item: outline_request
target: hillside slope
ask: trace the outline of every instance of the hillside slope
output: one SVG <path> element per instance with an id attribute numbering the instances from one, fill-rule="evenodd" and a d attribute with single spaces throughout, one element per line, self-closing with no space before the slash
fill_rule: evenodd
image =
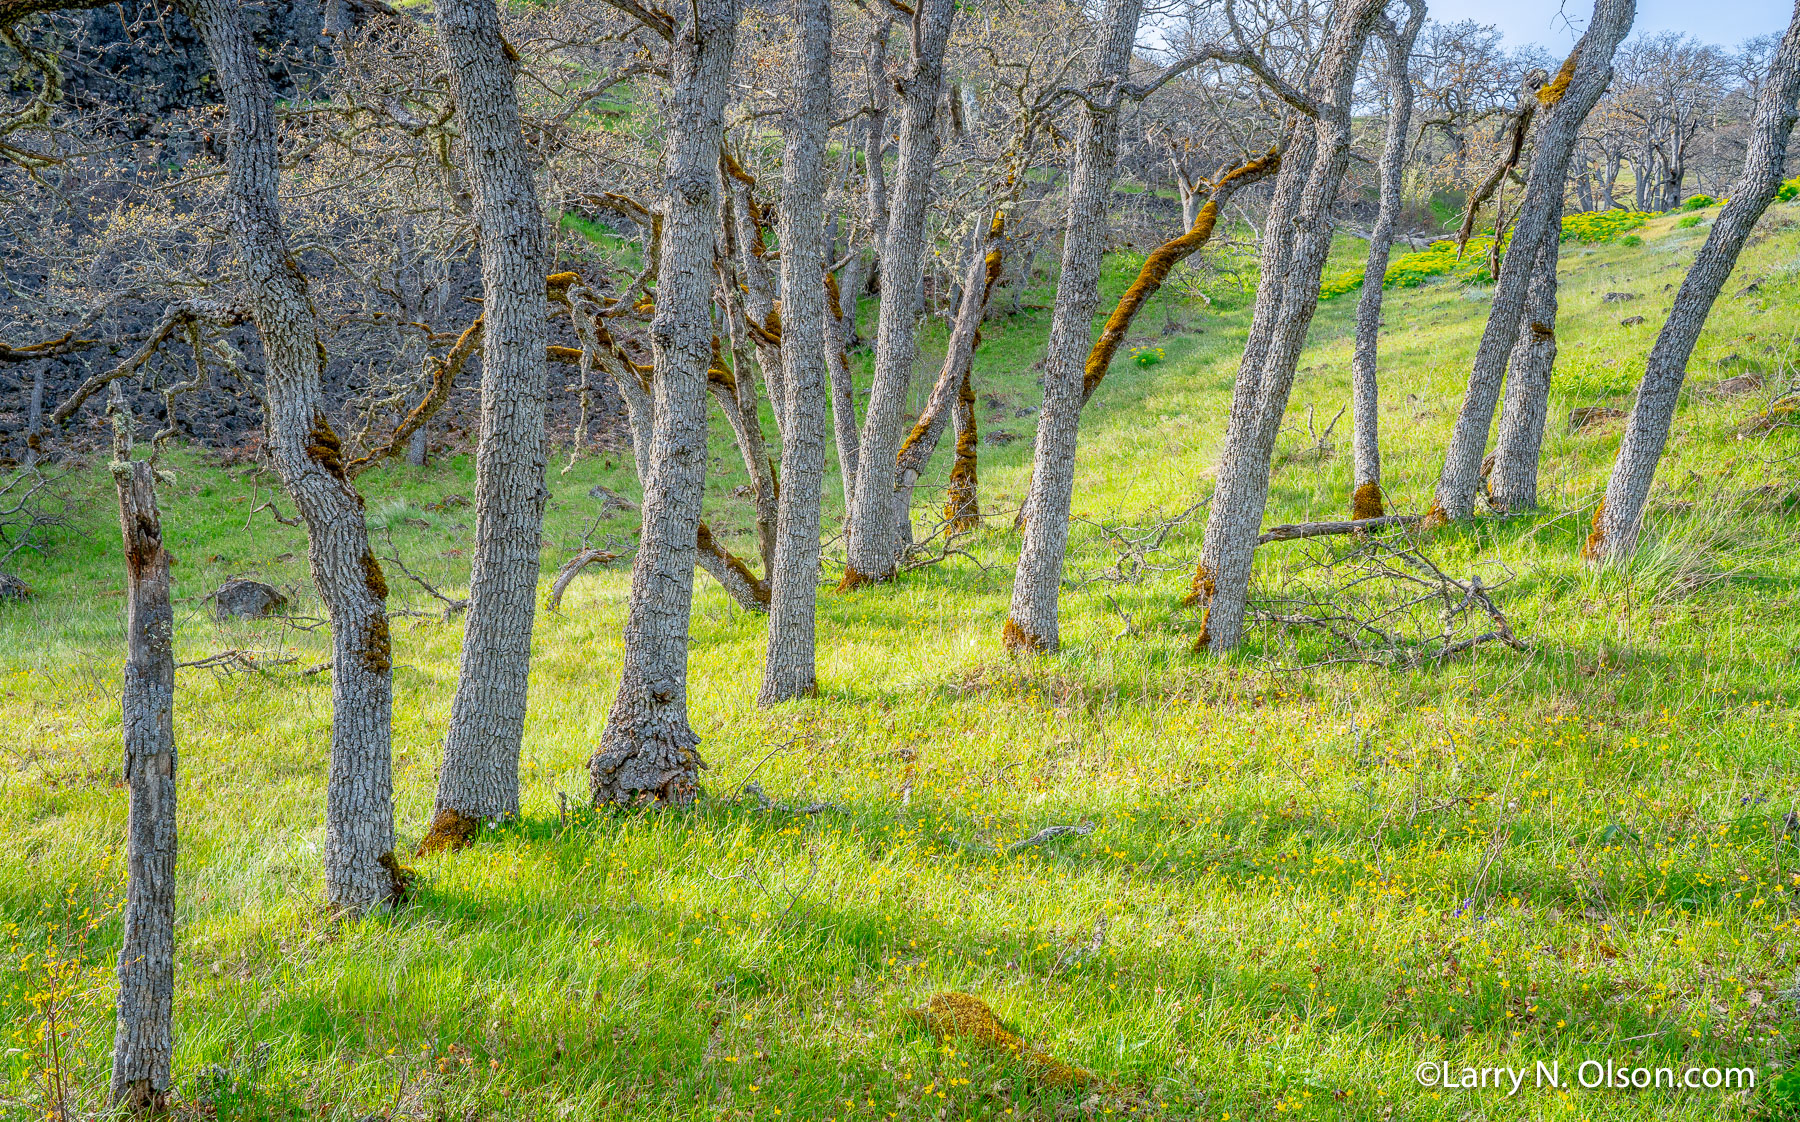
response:
<path id="1" fill-rule="evenodd" d="M 184 1100 L 229 1118 L 1032 1118 L 1108 1113 L 1177 1118 L 1725 1118 L 1763 1108 L 1800 1032 L 1789 988 L 1800 876 L 1795 697 L 1800 685 L 1800 445 L 1792 428 L 1745 422 L 1795 379 L 1800 346 L 1800 205 L 1772 208 L 1703 338 L 1635 566 L 1594 572 L 1576 557 L 1619 437 L 1616 420 L 1569 431 L 1570 409 L 1628 406 L 1637 372 L 1704 228 L 1655 219 L 1636 246 L 1569 247 L 1542 514 L 1439 532 L 1416 547 L 1447 572 L 1483 574 L 1527 651 L 1494 646 L 1418 671 L 1335 664 L 1313 636 L 1253 629 L 1246 653 L 1224 665 L 1189 653 L 1198 621 L 1178 607 L 1205 512 L 1170 528 L 1137 580 L 1093 580 L 1065 593 L 1064 653 L 1016 663 L 999 646 L 1016 540 L 1006 514 L 1024 487 L 1045 311 L 991 329 L 978 359 L 985 529 L 893 586 L 821 598 L 819 699 L 766 712 L 754 708 L 764 626 L 702 581 L 694 618 L 692 704 L 709 792 L 691 812 L 594 814 L 584 809 L 587 758 L 611 699 L 629 574 L 620 566 L 576 578 L 559 612 L 541 617 L 524 765 L 525 815 L 463 852 L 419 861 L 419 891 L 398 915 L 339 925 L 318 909 L 329 696 L 325 635 L 306 622 L 215 624 L 203 597 L 229 574 L 253 573 L 290 588 L 298 615 L 315 614 L 300 531 L 268 519 L 273 476 L 178 454 L 162 508 L 177 575 L 177 657 L 255 651 L 263 672 L 179 671 L 182 835 L 176 1066 Z M 90 1100 L 105 1083 L 125 804 L 118 771 L 121 576 L 106 479 L 91 468 L 72 477 L 78 505 L 50 553 L 22 559 L 35 599 L 0 605 L 0 712 L 11 731 L 0 812 L 1 1019 L 11 1028 L 0 1103 L 23 1118 L 44 1096 L 46 1009 L 54 1007 L 67 1074 Z M 1134 341 L 1166 352 L 1147 368 L 1122 359 L 1084 418 L 1071 581 L 1118 566 L 1113 543 L 1188 510 L 1208 494 L 1248 304 L 1217 289 L 1212 307 L 1148 308 Z M 1390 293 L 1382 365 L 1389 506 L 1415 510 L 1429 493 L 1487 305 L 1484 291 L 1444 281 Z M 1346 406 L 1353 297 L 1323 305 L 1278 457 L 1268 522 L 1344 516 L 1350 475 Z M 388 563 L 396 604 L 421 613 L 394 623 L 396 794 L 402 839 L 424 831 L 454 683 L 459 628 Z M 459 459 L 420 473 L 392 466 L 365 476 L 372 517 L 410 568 L 453 594 L 466 582 L 472 464 Z M 1099 1087 L 1060 1091 L 1015 1057 L 937 1043 L 905 1015 L 943 989 L 977 994 L 1035 1046 L 1098 1074 Z M 546 572 L 586 533 L 627 537 L 631 515 L 601 516 L 597 483 L 635 497 L 629 464 L 614 453 L 552 473 Z M 1574 1073 L 1585 1060 L 1649 1067 L 1754 1067 L 1757 1091 L 1581 1090 Z M 1445 1091 L 1415 1081 L 1423 1060 L 1478 1067 L 1560 1062 L 1564 1089 Z M 1310 583 L 1345 544 L 1284 543 L 1264 548 L 1257 579 L 1268 596 Z M 708 517 L 736 523 L 734 456 L 719 427 Z M 1010 851 L 1044 826 L 1092 824 L 1093 830 Z M 1765 388 L 1722 396 L 1716 384 L 1751 371 Z"/>

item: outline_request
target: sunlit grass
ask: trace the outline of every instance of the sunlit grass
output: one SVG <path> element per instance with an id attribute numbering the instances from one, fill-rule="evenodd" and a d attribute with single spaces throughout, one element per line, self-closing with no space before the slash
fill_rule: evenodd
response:
<path id="1" fill-rule="evenodd" d="M 708 767 L 706 797 L 690 812 L 586 811 L 586 764 L 614 692 L 628 577 L 622 567 L 577 577 L 559 613 L 538 615 L 522 815 L 465 852 L 420 861 L 420 891 L 399 914 L 344 925 L 318 909 L 329 695 L 324 634 L 275 624 L 214 624 L 201 598 L 230 573 L 260 574 L 314 614 L 301 532 L 249 512 L 270 496 L 271 476 L 177 455 L 162 505 L 177 572 L 179 658 L 235 647 L 293 660 L 255 676 L 179 671 L 182 832 L 177 1068 L 183 1098 L 232 1118 L 612 1118 L 1065 1118 L 1073 1111 L 1192 1118 L 1743 1117 L 1751 1100 L 1711 1091 L 1430 1092 L 1413 1082 L 1416 1062 L 1756 1066 L 1762 1083 L 1793 1058 L 1796 842 L 1797 513 L 1792 429 L 1740 441 L 1735 425 L 1764 402 L 1701 392 L 1731 372 L 1792 373 L 1799 250 L 1794 208 L 1776 208 L 1704 335 L 1636 564 L 1594 572 L 1576 554 L 1618 440 L 1618 424 L 1570 433 L 1563 419 L 1575 405 L 1627 406 L 1646 350 L 1701 233 L 1653 219 L 1640 246 L 1565 246 L 1564 314 L 1539 514 L 1439 533 L 1425 547 L 1452 572 L 1498 561 L 1514 574 L 1498 601 L 1531 646 L 1406 675 L 1359 668 L 1280 673 L 1286 650 L 1265 634 L 1223 665 L 1189 653 L 1198 621 L 1177 607 L 1204 513 L 1169 536 L 1166 573 L 1064 593 L 1064 653 L 1016 663 L 999 646 L 1016 543 L 1006 516 L 965 542 L 972 554 L 851 596 L 821 592 L 820 698 L 767 712 L 754 708 L 765 626 L 699 578 L 690 698 Z M 11 732 L 0 825 L 7 1117 L 42 1117 L 42 994 L 64 995 L 69 1066 L 87 1103 L 105 1088 L 125 800 L 118 765 L 121 577 L 108 480 L 90 472 L 79 522 L 20 570 L 40 596 L 0 608 L 0 706 Z M 1247 310 L 1178 308 L 1172 335 L 1159 304 L 1129 340 L 1167 356 L 1147 369 L 1121 359 L 1086 415 L 1075 511 L 1109 522 L 1173 516 L 1208 494 Z M 1417 509 L 1429 493 L 1487 304 L 1483 292 L 1442 281 L 1389 293 L 1382 366 L 1385 479 L 1393 509 Z M 428 817 L 454 683 L 459 631 L 431 615 L 395 621 L 395 740 L 398 829 L 416 842 Z M 1023 492 L 1046 311 L 1027 311 L 986 331 L 977 371 L 982 445 L 983 504 L 1008 511 Z M 440 500 L 472 491 L 471 464 L 367 475 L 370 510 L 412 568 L 451 591 L 466 584 L 473 511 Z M 1099 1091 L 1049 1092 L 1011 1060 L 937 1043 L 903 1015 L 942 988 L 977 993 L 1033 1044 L 1100 1075 Z M 1305 445 L 1348 400 L 1350 300 L 1322 308 L 1281 447 Z M 1268 522 L 1343 515 L 1351 488 L 1346 416 L 1325 455 L 1287 458 L 1274 479 Z M 546 570 L 581 539 L 597 482 L 635 498 L 628 457 L 614 452 L 551 474 Z M 707 515 L 750 552 L 736 455 L 718 425 Z M 1094 831 L 1007 856 L 1004 846 L 1049 824 L 1088 822 Z M 1113 560 L 1092 528 L 1077 526 L 1070 568 L 1093 572 Z M 1258 581 L 1294 575 L 1309 545 L 1265 549 Z M 834 804 L 813 816 L 757 810 L 747 779 L 788 805 Z M 396 606 L 436 609 L 389 566 Z M 48 981 L 50 950 L 75 967 Z"/>

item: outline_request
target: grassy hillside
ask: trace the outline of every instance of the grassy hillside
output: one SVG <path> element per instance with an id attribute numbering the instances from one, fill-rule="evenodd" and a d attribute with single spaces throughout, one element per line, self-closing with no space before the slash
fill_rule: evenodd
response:
<path id="1" fill-rule="evenodd" d="M 1594 572 L 1576 557 L 1618 439 L 1618 422 L 1568 431 L 1575 406 L 1627 407 L 1648 346 L 1706 226 L 1652 220 L 1638 245 L 1569 246 L 1541 514 L 1440 532 L 1419 544 L 1446 571 L 1484 573 L 1529 652 L 1489 647 L 1433 670 L 1289 669 L 1313 655 L 1264 630 L 1225 664 L 1189 653 L 1199 621 L 1178 606 L 1205 512 L 1174 528 L 1146 579 L 1067 591 L 1062 655 L 1014 662 L 999 645 L 1017 539 L 1001 516 L 948 561 L 852 596 L 821 593 L 821 697 L 768 712 L 754 708 L 765 628 L 701 577 L 693 627 L 692 714 L 709 766 L 706 798 L 686 812 L 588 812 L 585 765 L 613 695 L 628 577 L 623 566 L 578 577 L 558 614 L 539 613 L 524 766 L 525 815 L 462 853 L 419 860 L 419 891 L 398 914 L 345 925 L 318 908 L 329 696 L 322 631 L 212 620 L 202 597 L 230 574 L 255 574 L 291 589 L 297 613 L 314 615 L 300 531 L 253 513 L 275 486 L 269 473 L 177 454 L 162 506 L 177 573 L 178 658 L 253 649 L 271 663 L 264 673 L 178 672 L 182 836 L 176 1063 L 184 1103 L 217 1118 L 671 1119 L 1180 1118 L 1751 1118 L 1795 1055 L 1794 952 L 1800 872 L 1795 700 L 1800 688 L 1800 447 L 1791 428 L 1739 437 L 1768 394 L 1721 398 L 1710 387 L 1747 369 L 1793 380 L 1800 295 L 1800 207 L 1774 208 L 1703 336 L 1635 566 Z M 19 570 L 38 597 L 0 607 L 0 713 L 10 731 L 0 816 L 1 1023 L 0 1116 L 43 1118 L 49 1028 L 82 1103 L 105 1087 L 125 803 L 118 766 L 122 580 L 108 481 L 87 470 L 75 524 Z M 1166 352 L 1149 368 L 1121 360 L 1085 415 L 1070 576 L 1114 563 L 1099 525 L 1142 525 L 1183 512 L 1210 492 L 1248 300 L 1165 309 L 1158 298 L 1133 341 Z M 1390 294 L 1382 364 L 1387 487 L 1396 510 L 1425 504 L 1487 306 L 1486 291 L 1438 281 Z M 1352 294 L 1322 307 L 1282 439 L 1268 522 L 1342 516 L 1349 508 L 1348 414 L 1322 443 L 1315 436 L 1347 402 Z M 394 622 L 397 811 L 403 844 L 424 832 L 454 683 L 460 630 L 388 565 L 396 603 L 425 613 Z M 984 505 L 1009 511 L 1024 489 L 1046 311 L 990 329 L 978 359 Z M 370 510 L 411 568 L 450 590 L 466 582 L 470 528 L 471 463 L 367 475 Z M 1014 1057 L 934 1040 L 905 1014 L 942 989 L 975 993 L 1034 1045 L 1098 1075 L 1098 1087 L 1059 1091 Z M 627 457 L 612 454 L 552 475 L 544 563 L 551 572 L 599 513 L 595 483 L 636 496 Z M 1754 1066 L 1756 1092 L 1579 1089 L 1573 1072 L 1586 1059 L 1632 1066 Z M 1444 1091 L 1415 1082 L 1422 1060 L 1480 1067 L 1560 1062 L 1565 1089 Z M 708 516 L 743 531 L 737 460 L 719 424 Z M 1258 585 L 1278 589 L 1337 546 L 1287 542 L 1261 550 Z M 1006 853 L 1043 826 L 1087 822 L 1093 831 Z M 786 805 L 833 804 L 815 815 L 759 807 L 748 781 Z M 625 537 L 628 517 L 592 527 Z"/>

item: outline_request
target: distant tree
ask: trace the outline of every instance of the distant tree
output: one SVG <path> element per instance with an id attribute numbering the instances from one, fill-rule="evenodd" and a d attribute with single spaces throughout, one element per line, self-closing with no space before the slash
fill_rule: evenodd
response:
<path id="1" fill-rule="evenodd" d="M 1635 124 L 1636 142 L 1628 154 L 1634 170 L 1637 210 L 1668 211 L 1679 205 L 1697 137 L 1723 96 L 1731 62 L 1721 49 L 1672 32 L 1642 35 L 1621 47 L 1617 66 L 1618 112 Z"/>

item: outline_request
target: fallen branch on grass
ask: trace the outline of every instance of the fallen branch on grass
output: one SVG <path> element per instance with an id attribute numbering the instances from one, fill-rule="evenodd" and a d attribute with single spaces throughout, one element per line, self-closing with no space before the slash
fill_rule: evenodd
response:
<path id="1" fill-rule="evenodd" d="M 1276 640 L 1287 639 L 1290 652 L 1298 649 L 1307 634 L 1324 639 L 1323 659 L 1276 667 L 1284 672 L 1347 663 L 1360 663 L 1408 670 L 1432 663 L 1440 664 L 1485 644 L 1500 643 L 1518 651 L 1527 649 L 1491 596 L 1497 588 L 1475 574 L 1464 580 L 1449 575 L 1408 543 L 1367 539 L 1338 555 L 1327 551 L 1307 570 L 1284 585 L 1281 595 L 1253 600 L 1251 618 L 1273 628 Z"/>
<path id="2" fill-rule="evenodd" d="M 176 664 L 176 669 L 191 668 L 212 670 L 227 675 L 242 672 L 258 672 L 272 667 L 293 664 L 298 660 L 293 657 L 280 657 L 245 649 L 228 649 L 201 659 Z"/>
<path id="3" fill-rule="evenodd" d="M 1257 541 L 1258 546 L 1274 542 L 1322 536 L 1362 533 L 1391 526 L 1411 525 L 1420 521 L 1420 516 L 1410 515 L 1394 515 L 1347 521 L 1329 521 L 1279 525 L 1261 534 Z"/>

